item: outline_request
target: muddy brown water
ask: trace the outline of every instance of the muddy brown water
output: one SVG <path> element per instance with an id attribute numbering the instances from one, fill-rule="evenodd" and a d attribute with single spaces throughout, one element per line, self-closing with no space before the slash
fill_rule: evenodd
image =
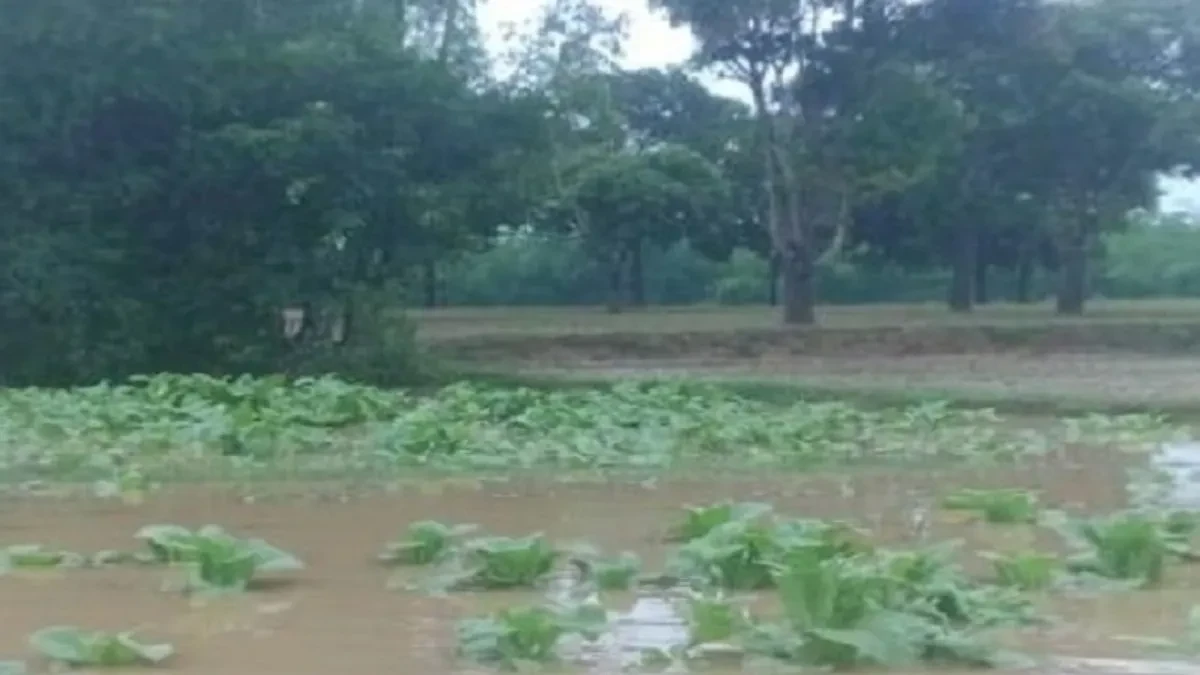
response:
<path id="1" fill-rule="evenodd" d="M 178 647 L 168 672 L 185 674 L 298 675 L 484 672 L 453 658 L 454 621 L 538 596 L 517 594 L 431 596 L 386 588 L 390 573 L 374 563 L 375 554 L 415 519 L 478 523 L 490 533 L 520 535 L 540 531 L 563 543 L 586 540 L 608 551 L 632 550 L 642 554 L 650 570 L 662 564 L 669 550 L 660 537 L 684 505 L 730 499 L 768 501 L 787 515 L 852 519 L 890 543 L 913 540 L 912 513 L 948 490 L 963 487 L 1026 487 L 1039 491 L 1046 503 L 1076 511 L 1101 512 L 1125 505 L 1129 458 L 1097 451 L 1071 451 L 1020 468 L 982 466 L 933 471 L 871 470 L 751 479 L 671 480 L 637 483 L 563 483 L 547 481 L 413 483 L 369 494 L 345 494 L 290 485 L 288 493 L 264 488 L 253 496 L 221 488 L 171 488 L 138 505 L 74 498 L 29 498 L 0 500 L 0 545 L 35 543 L 77 551 L 136 547 L 131 535 L 146 523 L 219 524 L 236 533 L 261 537 L 303 558 L 308 569 L 247 595 L 198 604 L 162 590 L 163 572 L 152 569 L 81 570 L 0 577 L 0 659 L 25 658 L 44 669 L 28 652 L 27 635 L 44 626 L 65 624 L 112 630 L 137 627 Z M 1036 656 L 1129 657 L 1146 653 L 1150 641 L 1185 636 L 1189 609 L 1200 602 L 1200 574 L 1175 566 L 1165 590 L 1045 599 L 1041 605 L 1062 619 L 1051 627 L 1002 636 L 1002 641 Z M 963 538 L 968 551 L 1057 547 L 1048 533 L 1028 528 L 985 526 L 940 513 L 934 515 L 930 539 Z M 627 611 L 636 604 L 633 598 L 617 597 L 610 607 Z M 670 617 L 658 603 L 660 630 L 671 634 Z M 1080 665 L 1080 673 L 1133 672 Z M 983 569 L 969 552 L 963 559 L 968 568 Z M 656 608 L 652 598 L 640 607 Z"/>

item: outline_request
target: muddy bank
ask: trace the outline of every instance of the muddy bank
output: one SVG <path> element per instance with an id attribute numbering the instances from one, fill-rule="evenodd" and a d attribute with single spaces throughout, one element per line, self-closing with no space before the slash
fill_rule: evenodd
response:
<path id="1" fill-rule="evenodd" d="M 1092 403 L 1099 409 L 1143 410 L 1160 408 L 1168 410 L 1200 408 L 1200 380 L 1191 374 L 1200 370 L 1200 358 L 1127 354 L 1068 353 L 1052 354 L 1007 353 L 1000 354 L 879 356 L 818 356 L 769 354 L 751 358 L 675 358 L 654 360 L 625 358 L 560 366 L 528 365 L 521 372 L 534 377 L 575 379 L 674 378 L 741 381 L 785 384 L 794 383 L 828 392 L 913 391 L 939 393 L 951 398 L 1009 401 L 1062 399 Z"/>
<path id="2" fill-rule="evenodd" d="M 475 334 L 459 337 L 447 332 L 426 341 L 435 354 L 454 361 L 469 363 L 566 365 L 636 359 L 650 360 L 683 359 L 755 359 L 794 356 L 863 356 L 894 357 L 898 356 L 1026 353 L 1033 354 L 1084 353 L 1143 354 L 1187 354 L 1200 345 L 1200 322 L 1172 322 L 1122 321 L 1116 322 L 953 325 L 919 324 L 887 326 L 792 328 L 751 328 L 731 330 L 694 330 L 558 333 L 515 333 Z"/>

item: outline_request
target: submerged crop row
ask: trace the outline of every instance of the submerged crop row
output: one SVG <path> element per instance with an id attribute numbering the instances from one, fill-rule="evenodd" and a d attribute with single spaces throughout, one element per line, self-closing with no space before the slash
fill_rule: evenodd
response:
<path id="1" fill-rule="evenodd" d="M 1123 592 L 1161 584 L 1169 560 L 1197 561 L 1190 544 L 1198 522 L 1194 512 L 1138 508 L 1098 518 L 1069 518 L 1056 511 L 1039 512 L 1034 505 L 1021 518 L 995 519 L 987 503 L 1012 503 L 1014 491 L 968 492 L 981 518 L 1000 527 L 1045 526 L 1061 532 L 1069 555 L 1032 551 L 1010 556 L 975 551 L 993 562 L 991 575 L 970 575 L 956 562 L 957 541 L 904 549 L 882 548 L 871 543 L 869 533 L 843 523 L 778 517 L 769 505 L 724 503 L 688 509 L 666 538 L 679 545 L 669 556 L 664 576 L 640 577 L 640 584 L 669 585 L 686 630 L 677 643 L 633 654 L 635 664 L 703 661 L 715 655 L 724 660 L 766 659 L 804 668 L 843 670 L 858 667 L 912 667 L 922 663 L 990 666 L 1026 662 L 1021 655 L 997 648 L 992 639 L 995 630 L 1045 624 L 1053 620 L 1036 612 L 1029 591 Z M 584 566 L 574 594 L 542 605 L 520 605 L 461 622 L 458 633 L 460 655 L 487 664 L 516 671 L 524 664 L 589 656 L 577 645 L 600 644 L 614 615 L 606 611 L 596 592 L 609 588 Z M 549 571 L 555 552 L 535 537 L 508 541 L 491 552 L 508 563 L 480 562 L 476 569 L 525 569 L 529 585 Z M 453 568 L 454 561 L 476 556 L 479 543 L 458 545 L 444 537 L 437 547 L 440 553 L 422 560 Z M 774 612 L 755 611 L 765 593 L 775 595 Z M 430 525 L 418 524 L 409 540 L 415 544 Z M 465 531 L 441 525 L 439 532 Z"/>
<path id="2" fill-rule="evenodd" d="M 719 390 L 672 384 L 620 384 L 608 389 L 545 392 L 527 389 L 496 389 L 457 384 L 425 396 L 353 385 L 335 379 L 219 378 L 196 375 L 155 375 L 126 383 L 64 390 L 24 389 L 0 391 L 0 468 L 6 475 L 30 478 L 114 477 L 116 483 L 136 485 L 146 473 L 161 476 L 226 468 L 246 470 L 286 457 L 294 468 L 365 473 L 407 467 L 478 470 L 546 467 L 573 469 L 655 469 L 694 464 L 720 464 L 743 467 L 832 463 L 1005 458 L 1043 452 L 1069 442 L 1141 446 L 1178 432 L 1162 419 L 1139 415 L 1063 420 L 1028 428 L 989 411 L 963 411 L 938 403 L 877 411 L 839 402 L 800 403 L 784 406 L 751 401 Z"/>
<path id="3" fill-rule="evenodd" d="M 410 580 L 403 588 L 436 593 L 524 589 L 547 591 L 547 604 L 518 606 L 462 621 L 456 630 L 461 657 L 507 669 L 531 662 L 587 660 L 618 619 L 600 600 L 606 591 L 641 589 L 672 599 L 686 635 L 676 643 L 633 654 L 639 660 L 691 661 L 706 658 L 769 659 L 807 667 L 908 666 L 923 662 L 995 665 L 1009 661 L 990 641 L 992 630 L 1041 623 L 1027 592 L 1074 590 L 1122 592 L 1161 584 L 1169 564 L 1200 560 L 1191 547 L 1200 514 L 1143 505 L 1104 517 L 1076 518 L 1041 506 L 1032 494 L 1016 490 L 961 490 L 943 500 L 942 508 L 971 511 L 992 527 L 1046 527 L 1062 533 L 1064 549 L 1005 555 L 974 551 L 993 563 L 991 574 L 968 574 L 959 564 L 954 541 L 899 549 L 877 546 L 869 532 L 843 522 L 782 517 L 769 504 L 728 502 L 689 508 L 659 535 L 672 546 L 662 570 L 647 576 L 635 554 L 605 555 L 583 544 L 562 548 L 537 533 L 522 537 L 485 535 L 475 525 L 414 521 L 399 540 L 386 544 L 378 560 Z M 212 525 L 193 530 L 173 525 L 145 526 L 133 536 L 145 546 L 142 552 L 82 554 L 29 545 L 0 548 L 0 573 L 136 563 L 167 570 L 171 580 L 164 591 L 226 595 L 252 590 L 259 575 L 304 569 L 300 559 L 259 539 L 238 537 Z M 162 663 L 174 652 L 169 644 L 144 644 L 131 633 L 108 633 L 63 626 L 44 629 L 31 637 L 31 646 L 46 659 L 70 665 L 109 666 Z M 762 594 L 774 595 L 776 610 L 762 612 Z"/>

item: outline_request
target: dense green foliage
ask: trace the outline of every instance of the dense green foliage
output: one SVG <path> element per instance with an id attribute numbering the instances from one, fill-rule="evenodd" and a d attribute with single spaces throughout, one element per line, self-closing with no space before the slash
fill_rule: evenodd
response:
<path id="1" fill-rule="evenodd" d="M 1101 417 L 1062 421 L 1031 432 L 988 411 L 953 410 L 941 402 L 876 411 L 840 402 L 800 403 L 787 407 L 755 402 L 715 389 L 669 384 L 622 384 L 608 389 L 547 392 L 454 385 L 425 396 L 349 384 L 332 378 L 296 380 L 162 375 L 125 384 L 71 389 L 17 389 L 0 392 L 0 475 L 9 481 L 50 476 L 101 480 L 108 490 L 140 490 L 157 481 L 207 475 L 252 476 L 286 458 L 293 471 L 320 474 L 395 476 L 414 470 L 658 470 L 691 466 L 718 466 L 748 470 L 777 466 L 806 467 L 864 462 L 1002 460 L 1041 453 L 1067 438 L 1142 443 L 1162 439 L 1176 431 L 1158 418 L 1143 416 Z"/>
<path id="2" fill-rule="evenodd" d="M 811 321 L 814 301 L 925 297 L 951 267 L 950 304 L 968 310 L 991 270 L 1012 278 L 1012 294 L 1025 298 L 1053 287 L 1061 312 L 1080 312 L 1089 286 L 1109 295 L 1192 292 L 1188 264 L 1140 264 L 1181 232 L 1099 239 L 1126 223 L 1125 212 L 1151 203 L 1153 175 L 1192 164 L 1197 135 L 1197 20 L 1170 0 L 1058 3 L 1042 0 L 861 1 L 653 0 L 649 5 L 697 35 L 697 57 L 685 69 L 629 71 L 620 67 L 624 23 L 589 0 L 557 0 L 514 38 L 504 56 L 486 51 L 473 0 L 204 0 L 189 3 L 122 0 L 104 5 L 4 0 L 0 44 L 0 134 L 5 150 L 0 166 L 0 349 L 5 355 L 0 384 L 68 383 L 146 372 L 339 372 L 395 381 L 413 375 L 410 334 L 382 308 L 409 302 L 627 302 L 761 299 L 779 278 L 786 321 Z M 716 69 L 743 85 L 750 105 L 712 95 L 696 78 L 701 69 Z M 281 311 L 305 307 L 299 333 L 285 339 Z M 914 275 L 908 292 L 882 292 L 900 273 Z M 516 231 L 550 239 L 512 243 Z M 1088 272 L 1107 253 L 1107 272 Z"/>
<path id="3" fill-rule="evenodd" d="M 485 251 L 468 255 L 448 266 L 440 285 L 446 304 L 483 306 L 596 305 L 608 299 L 604 268 L 590 262 L 580 247 L 569 238 L 556 236 L 530 236 L 502 239 Z M 1200 296 L 1200 231 L 1191 218 L 1170 217 L 1154 218 L 1134 217 L 1125 230 L 1104 235 L 1089 276 L 1090 293 L 1115 300 Z M 678 305 L 695 303 L 764 304 L 772 299 L 769 260 L 749 249 L 736 249 L 727 261 L 712 260 L 693 247 L 681 244 L 664 249 L 648 247 L 644 254 L 643 295 L 649 304 Z M 948 270 L 844 258 L 818 266 L 816 283 L 822 302 L 833 304 L 942 302 L 953 274 Z M 1040 301 L 1054 294 L 1053 272 L 1037 268 L 1022 282 L 1017 270 L 990 266 L 985 276 L 976 278 L 975 302 Z"/>

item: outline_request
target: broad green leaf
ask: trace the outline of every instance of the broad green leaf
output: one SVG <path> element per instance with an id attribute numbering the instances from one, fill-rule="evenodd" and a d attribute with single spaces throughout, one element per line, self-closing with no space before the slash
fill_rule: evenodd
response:
<path id="1" fill-rule="evenodd" d="M 137 640 L 132 632 L 110 634 L 98 631 L 91 631 L 69 626 L 61 626 L 42 629 L 30 637 L 31 646 L 42 655 L 50 660 L 74 666 L 90 666 L 111 667 L 161 663 L 174 654 L 173 646 L 165 644 L 144 644 Z"/>

